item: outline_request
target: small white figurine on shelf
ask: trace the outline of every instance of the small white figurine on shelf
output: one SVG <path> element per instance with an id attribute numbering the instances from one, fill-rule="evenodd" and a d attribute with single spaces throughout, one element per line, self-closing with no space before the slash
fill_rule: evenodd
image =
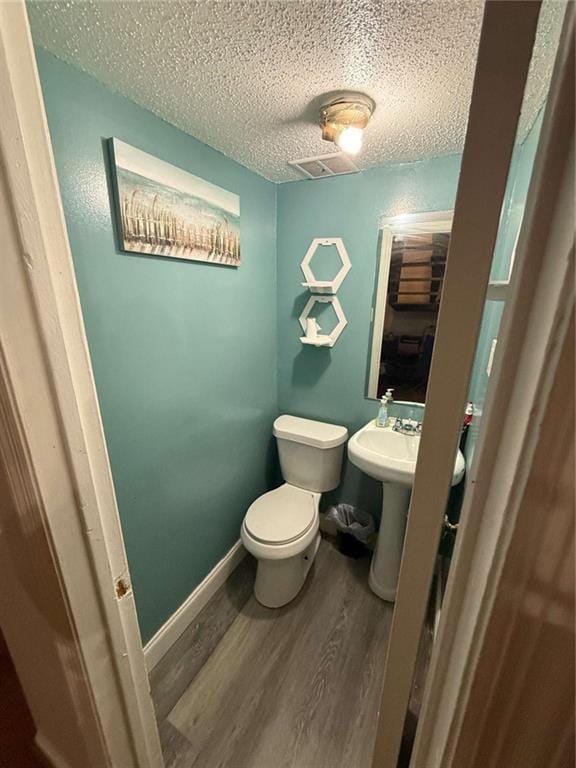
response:
<path id="1" fill-rule="evenodd" d="M 306 338 L 313 340 L 317 339 L 318 334 L 321 329 L 316 319 L 317 318 L 309 317 L 306 320 Z"/>

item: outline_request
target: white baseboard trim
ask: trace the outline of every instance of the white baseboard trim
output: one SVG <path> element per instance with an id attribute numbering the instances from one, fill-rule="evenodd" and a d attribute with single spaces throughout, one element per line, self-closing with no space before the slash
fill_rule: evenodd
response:
<path id="1" fill-rule="evenodd" d="M 51 768 L 72 768 L 53 747 L 43 734 L 38 731 L 35 736 L 34 741 L 36 748 L 40 753 L 47 766 Z"/>
<path id="2" fill-rule="evenodd" d="M 240 563 L 247 553 L 239 539 L 225 556 L 195 589 L 174 613 L 156 633 L 144 647 L 144 651 L 147 668 L 150 672 L 158 662 L 180 636 L 219 588 Z"/>

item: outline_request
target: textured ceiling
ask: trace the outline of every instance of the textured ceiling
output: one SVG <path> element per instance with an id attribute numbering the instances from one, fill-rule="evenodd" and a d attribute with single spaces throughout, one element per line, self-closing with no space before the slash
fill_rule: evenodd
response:
<path id="1" fill-rule="evenodd" d="M 439 2 L 404 0 L 206 0 L 142 2 L 43 1 L 28 4 L 34 40 L 60 58 L 79 67 L 119 93 L 269 179 L 280 182 L 299 177 L 287 161 L 334 151 L 333 144 L 322 141 L 317 124 L 318 96 L 339 89 L 363 90 L 376 100 L 376 112 L 366 132 L 364 147 L 356 162 L 362 168 L 417 160 L 462 151 L 483 7 L 483 0 L 443 0 Z M 523 130 L 529 128 L 543 101 L 552 60 L 546 41 L 558 26 L 560 4 L 549 1 L 543 21 L 544 34 L 536 50 L 534 71 L 525 103 Z"/>

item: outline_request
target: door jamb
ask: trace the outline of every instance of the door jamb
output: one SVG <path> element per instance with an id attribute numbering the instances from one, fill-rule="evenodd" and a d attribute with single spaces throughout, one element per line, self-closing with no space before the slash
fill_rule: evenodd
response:
<path id="1" fill-rule="evenodd" d="M 33 46 L 23 0 L 0 4 L 0 156 L 17 247 L 5 249 L 6 261 L 0 283 L 2 375 L 1 400 L 10 434 L 1 460 L 11 478 L 14 494 L 20 489 L 36 499 L 61 587 L 61 600 L 71 624 L 75 651 L 81 659 L 85 685 L 91 695 L 93 712 L 85 712 L 84 729 L 106 745 L 104 754 L 93 764 L 161 768 L 163 763 L 114 491 L 57 180 Z M 13 457 L 27 457 L 19 468 Z M 11 441 L 17 450 L 9 451 Z"/>
<path id="2" fill-rule="evenodd" d="M 419 644 L 461 429 L 498 228 L 500 215 L 539 15 L 540 0 L 511 2 L 492 0 L 485 8 L 447 263 L 427 394 L 418 459 L 407 524 L 395 607 L 389 641 L 373 761 L 374 768 L 394 768 L 397 762 Z"/>
<path id="3" fill-rule="evenodd" d="M 559 364 L 559 357 L 575 306 L 574 241 L 574 55 L 575 49 L 574 6 L 568 5 L 550 89 L 511 278 L 512 293 L 506 307 L 484 413 L 447 587 L 438 637 L 433 650 L 411 765 L 455 766 L 457 748 L 461 749 L 461 728 L 485 633 L 499 590 L 506 587 L 501 581 L 510 542 L 516 531 L 516 523 L 523 492 L 541 430 L 541 416 Z M 465 753 L 472 761 L 474 745 L 466 744 Z M 502 655 L 508 645 L 502 638 Z"/>

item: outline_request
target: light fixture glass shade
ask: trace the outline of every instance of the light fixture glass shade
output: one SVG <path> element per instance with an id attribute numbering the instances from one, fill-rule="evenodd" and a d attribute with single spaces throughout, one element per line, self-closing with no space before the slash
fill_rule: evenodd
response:
<path id="1" fill-rule="evenodd" d="M 347 154 L 354 155 L 358 154 L 362 146 L 363 136 L 363 129 L 356 127 L 350 126 L 345 128 L 340 132 L 338 134 L 335 142 L 340 149 Z"/>

